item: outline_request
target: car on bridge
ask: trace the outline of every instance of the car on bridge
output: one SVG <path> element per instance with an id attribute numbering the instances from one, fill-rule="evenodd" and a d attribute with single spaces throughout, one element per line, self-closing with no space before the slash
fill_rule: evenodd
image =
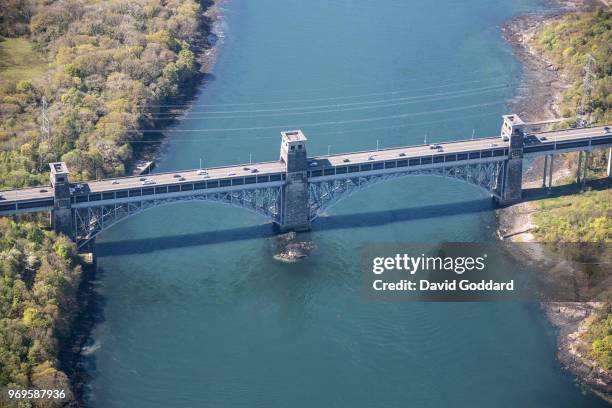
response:
<path id="1" fill-rule="evenodd" d="M 148 185 L 155 184 L 155 181 L 151 179 L 144 179 L 146 180 L 142 181 L 142 185 Z"/>

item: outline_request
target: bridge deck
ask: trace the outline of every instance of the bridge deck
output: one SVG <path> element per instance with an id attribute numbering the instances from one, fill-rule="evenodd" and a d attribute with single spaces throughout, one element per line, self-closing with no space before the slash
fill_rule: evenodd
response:
<path id="1" fill-rule="evenodd" d="M 229 180 L 228 185 L 256 183 L 267 180 L 266 176 L 280 177 L 286 170 L 285 164 L 280 161 L 207 168 L 208 176 L 198 175 L 198 170 L 179 171 L 166 173 L 83 182 L 84 188 L 74 190 L 74 196 L 118 191 L 137 188 L 170 186 L 196 182 Z M 432 149 L 427 145 L 412 146 L 324 156 L 316 156 L 309 158 L 309 169 L 313 174 L 325 168 L 355 164 L 372 163 L 389 160 L 424 158 L 436 155 L 448 155 L 481 151 L 492 151 L 509 148 L 509 143 L 504 141 L 499 136 L 472 140 L 456 141 L 440 143 L 441 150 Z M 606 131 L 604 126 L 590 128 L 574 129 L 535 133 L 525 138 L 525 156 L 589 148 L 592 142 L 593 147 L 600 147 L 612 145 L 612 133 Z M 0 213 L 9 212 L 14 209 L 14 203 L 28 203 L 31 209 L 53 206 L 53 189 L 48 186 L 0 191 Z M 155 184 L 143 185 L 142 178 L 152 179 Z M 256 169 L 257 173 L 252 173 L 250 169 Z M 184 180 L 174 176 L 179 174 Z M 25 210 L 28 206 L 19 206 Z M 71 183 L 74 188 L 77 183 Z"/>

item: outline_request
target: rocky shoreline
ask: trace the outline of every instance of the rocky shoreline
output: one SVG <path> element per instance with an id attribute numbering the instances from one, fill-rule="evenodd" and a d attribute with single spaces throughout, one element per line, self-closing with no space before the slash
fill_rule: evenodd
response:
<path id="1" fill-rule="evenodd" d="M 509 103 L 510 110 L 531 121 L 559 118 L 558 105 L 563 93 L 571 84 L 569 78 L 562 69 L 546 59 L 535 50 L 533 44 L 537 31 L 542 27 L 569 12 L 588 11 L 600 6 L 606 6 L 605 2 L 593 0 L 576 0 L 550 3 L 561 7 L 561 11 L 543 12 L 520 16 L 508 22 L 502 29 L 503 37 L 512 47 L 514 53 L 523 65 L 523 83 L 518 95 Z M 589 317 L 597 313 L 604 307 L 603 303 L 556 303 L 541 303 L 543 312 L 549 321 L 557 330 L 557 358 L 562 368 L 577 377 L 579 383 L 599 395 L 608 402 L 612 402 L 612 373 L 604 371 L 586 352 L 583 335 L 588 328 Z M 532 202 L 525 202 L 498 210 L 499 227 L 498 232 L 499 238 L 519 242 L 535 242 L 532 231 L 535 227 L 532 216 L 537 206 Z M 540 187 L 543 168 L 543 161 L 536 160 L 525 174 L 524 185 L 528 187 Z M 553 173 L 553 183 L 570 175 L 569 162 L 556 160 L 556 167 Z M 537 254 L 522 254 L 528 256 L 537 256 Z"/>

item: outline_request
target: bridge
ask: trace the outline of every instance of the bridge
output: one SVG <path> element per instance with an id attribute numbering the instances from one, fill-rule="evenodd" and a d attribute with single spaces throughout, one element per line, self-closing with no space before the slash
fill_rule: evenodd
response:
<path id="1" fill-rule="evenodd" d="M 608 177 L 612 167 L 612 133 L 607 126 L 540 132 L 535 132 L 516 115 L 504 115 L 500 136 L 442 143 L 434 145 L 421 145 L 342 154 L 307 157 L 306 138 L 300 130 L 282 132 L 279 161 L 212 168 L 74 183 L 69 180 L 69 171 L 64 162 L 50 163 L 50 186 L 0 191 L 0 215 L 11 215 L 32 212 L 50 212 L 54 230 L 69 236 L 81 247 L 94 239 L 96 235 L 128 217 L 158 206 L 185 201 L 215 201 L 241 207 L 262 215 L 276 224 L 281 231 L 305 231 L 310 229 L 311 222 L 327 208 L 358 190 L 389 179 L 410 175 L 424 175 L 446 177 L 475 185 L 486 191 L 502 206 L 521 201 L 524 159 L 546 156 L 542 185 L 552 184 L 552 168 L 555 155 L 567 152 L 579 152 L 579 168 L 584 180 L 588 155 L 595 149 L 608 148 Z"/>

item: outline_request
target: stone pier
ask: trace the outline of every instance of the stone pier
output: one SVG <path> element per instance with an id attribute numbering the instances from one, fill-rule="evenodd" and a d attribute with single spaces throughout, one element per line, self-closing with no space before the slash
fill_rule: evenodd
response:
<path id="1" fill-rule="evenodd" d="M 521 201 L 522 197 L 523 152 L 523 132 L 525 125 L 518 115 L 504 115 L 501 133 L 502 140 L 509 141 L 509 153 L 508 158 L 504 165 L 504 170 L 501 175 L 502 179 L 502 186 L 499 203 L 503 205 L 509 205 Z"/>
<path id="2" fill-rule="evenodd" d="M 53 229 L 57 233 L 61 233 L 73 239 L 73 217 L 71 207 L 71 202 L 68 177 L 69 172 L 64 162 L 49 163 L 50 169 L 50 182 L 54 192 L 54 205 L 51 214 L 51 221 Z"/>
<path id="3" fill-rule="evenodd" d="M 280 221 L 279 226 L 281 231 L 294 231 L 298 232 L 310 230 L 310 218 L 308 180 L 308 165 L 306 147 L 306 138 L 300 130 L 294 131 L 281 132 L 282 137 L 281 141 L 280 156 L 280 160 L 286 164 L 286 183 L 282 188 Z"/>

